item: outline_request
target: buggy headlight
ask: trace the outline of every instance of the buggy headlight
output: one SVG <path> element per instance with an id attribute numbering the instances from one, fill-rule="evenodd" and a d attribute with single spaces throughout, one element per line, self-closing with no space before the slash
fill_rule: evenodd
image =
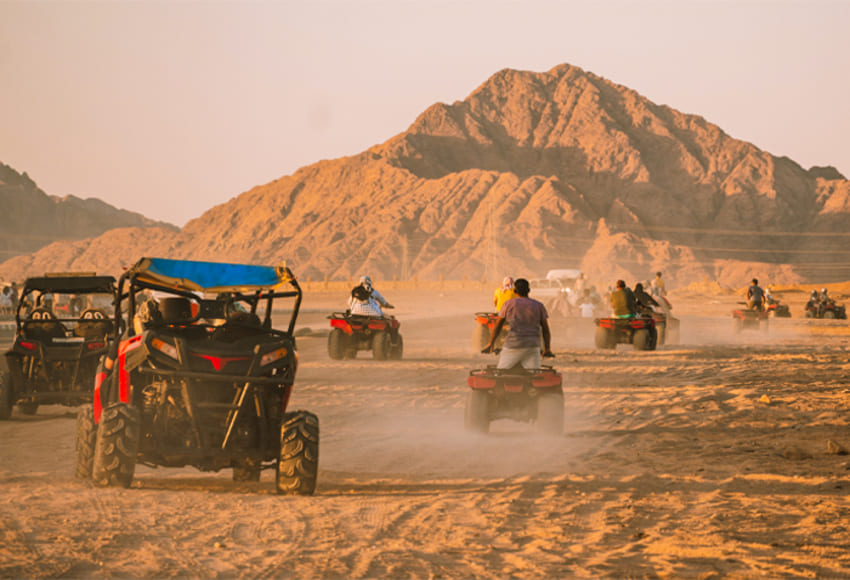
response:
<path id="1" fill-rule="evenodd" d="M 282 348 L 269 352 L 262 356 L 260 360 L 260 365 L 265 366 L 273 363 L 287 356 L 288 352 L 287 348 Z"/>
<path id="2" fill-rule="evenodd" d="M 151 346 L 167 356 L 176 360 L 178 359 L 178 351 L 175 346 L 155 337 L 151 342 Z"/>

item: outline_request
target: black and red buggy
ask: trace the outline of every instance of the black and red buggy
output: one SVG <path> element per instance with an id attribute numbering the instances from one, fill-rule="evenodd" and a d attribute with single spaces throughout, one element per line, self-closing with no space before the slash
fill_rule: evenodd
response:
<path id="1" fill-rule="evenodd" d="M 371 350 L 374 360 L 401 360 L 403 355 L 403 338 L 399 331 L 400 323 L 394 316 L 384 317 L 359 315 L 348 312 L 335 312 L 329 316 L 331 328 L 328 338 L 328 353 L 331 359 L 338 360 L 356 358 L 358 350 Z"/>
<path id="2" fill-rule="evenodd" d="M 656 350 L 658 339 L 658 332 L 655 318 L 651 315 L 645 314 L 626 318 L 601 318 L 595 319 L 596 326 L 595 341 L 596 347 L 602 349 L 615 349 L 618 344 L 632 344 L 635 350 Z"/>
<path id="3" fill-rule="evenodd" d="M 534 423 L 538 431 L 547 435 L 561 435 L 563 431 L 564 403 L 561 374 L 548 365 L 538 369 L 524 369 L 519 367 L 508 369 L 499 369 L 494 366 L 488 366 L 483 369 L 472 370 L 466 381 L 471 390 L 467 393 L 464 420 L 465 428 L 470 431 L 485 434 L 489 432 L 491 422 L 500 419 L 508 419 L 516 421 Z"/>
<path id="4" fill-rule="evenodd" d="M 115 327 L 127 330 L 114 336 L 115 344 L 94 381 L 93 403 L 82 407 L 78 413 L 76 476 L 90 479 L 98 486 L 130 486 L 137 464 L 153 467 L 194 467 L 204 472 L 232 468 L 234 481 L 258 481 L 262 470 L 271 468 L 276 474 L 276 492 L 284 494 L 313 494 L 316 485 L 319 438 L 318 418 L 310 412 L 287 410 L 298 364 L 293 332 L 302 297 L 302 290 L 288 268 L 143 258 L 118 279 Z M 280 298 L 290 303 L 288 327 L 275 328 L 271 314 Z"/>
<path id="5" fill-rule="evenodd" d="M 743 308 L 734 310 L 732 314 L 733 320 L 733 328 L 735 333 L 739 333 L 745 330 L 760 330 L 767 333 L 769 326 L 769 311 L 765 309 L 755 309 Z"/>
<path id="6" fill-rule="evenodd" d="M 83 273 L 78 274 L 62 273 L 29 278 L 25 281 L 15 317 L 15 335 L 12 347 L 5 354 L 9 373 L 0 373 L 0 419 L 8 419 L 15 404 L 23 414 L 34 415 L 40 405 L 57 404 L 75 407 L 91 399 L 91 389 L 99 359 L 106 353 L 112 331 L 116 288 L 114 277 Z"/>

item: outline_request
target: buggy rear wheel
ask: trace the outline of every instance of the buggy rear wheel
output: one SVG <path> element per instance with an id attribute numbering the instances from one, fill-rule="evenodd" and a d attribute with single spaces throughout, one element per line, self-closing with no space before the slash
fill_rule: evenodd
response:
<path id="1" fill-rule="evenodd" d="M 277 466 L 276 483 L 276 490 L 277 494 L 300 495 L 312 495 L 316 488 L 319 447 L 319 422 L 316 415 L 307 411 L 286 412 L 281 420 L 280 433 L 280 452 Z"/>
<path id="2" fill-rule="evenodd" d="M 340 360 L 344 358 L 347 347 L 347 337 L 343 331 L 337 328 L 331 330 L 328 336 L 328 353 L 331 359 L 336 360 Z"/>
<path id="3" fill-rule="evenodd" d="M 563 393 L 544 393 L 537 399 L 537 426 L 540 433 L 551 436 L 559 436 L 563 434 L 564 409 L 564 402 Z"/>
<path id="4" fill-rule="evenodd" d="M 476 433 L 485 434 L 489 433 L 489 426 L 490 422 L 489 413 L 489 396 L 486 392 L 475 389 L 468 391 L 465 407 L 464 421 L 465 429 Z"/>
<path id="5" fill-rule="evenodd" d="M 824 312 L 823 318 L 826 319 L 835 319 L 836 317 L 834 312 L 830 310 L 828 310 Z"/>
<path id="6" fill-rule="evenodd" d="M 76 445 L 75 468 L 75 476 L 80 479 L 92 479 L 93 465 L 96 444 L 97 428 L 94 419 L 93 405 L 88 404 L 80 407 L 77 412 L 76 425 Z"/>
<path id="7" fill-rule="evenodd" d="M 635 331 L 632 337 L 632 342 L 635 350 L 651 350 L 651 340 L 652 338 L 649 330 L 645 328 L 635 330 Z"/>
<path id="8" fill-rule="evenodd" d="M 22 414 L 27 415 L 35 415 L 39 406 L 39 403 L 27 402 L 21 402 L 23 403 L 18 403 L 18 407 Z"/>
<path id="9" fill-rule="evenodd" d="M 138 410 L 123 403 L 113 403 L 103 410 L 97 432 L 92 471 L 92 479 L 95 485 L 102 487 L 129 487 L 133 479 L 140 434 L 140 419 Z"/>
<path id="10" fill-rule="evenodd" d="M 0 372 L 0 420 L 9 419 L 11 415 L 13 406 L 12 395 L 12 386 L 7 372 Z"/>
<path id="11" fill-rule="evenodd" d="M 373 358 L 377 360 L 386 360 L 389 354 L 390 347 L 389 342 L 389 336 L 387 332 L 383 331 L 377 331 L 372 338 L 372 346 Z"/>

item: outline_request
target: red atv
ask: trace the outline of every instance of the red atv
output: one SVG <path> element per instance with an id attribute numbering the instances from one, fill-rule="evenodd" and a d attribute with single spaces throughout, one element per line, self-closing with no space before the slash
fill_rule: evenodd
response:
<path id="1" fill-rule="evenodd" d="M 371 350 L 375 360 L 401 360 L 403 353 L 403 339 L 399 331 L 400 323 L 393 317 L 380 317 L 356 315 L 348 313 L 336 312 L 329 316 L 332 329 L 328 337 L 328 352 L 331 359 L 338 360 L 346 358 L 351 359 L 356 358 L 358 350 Z"/>
<path id="2" fill-rule="evenodd" d="M 473 347 L 477 353 L 485 348 L 489 342 L 492 332 L 498 319 L 498 313 L 490 312 L 478 312 L 475 314 L 476 324 L 473 336 Z M 501 331 L 494 344 L 494 348 L 501 348 L 508 333 L 509 329 L 509 325 L 505 323 Z"/>
<path id="3" fill-rule="evenodd" d="M 517 421 L 535 423 L 541 433 L 549 435 L 561 435 L 563 431 L 564 405 L 561 374 L 551 367 L 544 367 L 537 369 L 514 368 L 510 369 L 498 369 L 493 366 L 489 366 L 484 369 L 471 370 L 466 382 L 470 388 L 466 400 L 464 421 L 466 430 L 484 434 L 488 433 L 491 422 L 498 419 L 511 419 Z"/>
<path id="4" fill-rule="evenodd" d="M 738 309 L 733 311 L 732 315 L 734 319 L 734 329 L 735 333 L 739 333 L 743 330 L 749 329 L 767 331 L 769 326 L 769 312 L 765 310 Z"/>
<path id="5" fill-rule="evenodd" d="M 636 350 L 655 350 L 658 342 L 658 332 L 655 318 L 651 315 L 641 315 L 628 318 L 599 318 L 595 320 L 596 325 L 595 344 L 598 349 L 615 349 L 618 344 L 632 344 Z"/>

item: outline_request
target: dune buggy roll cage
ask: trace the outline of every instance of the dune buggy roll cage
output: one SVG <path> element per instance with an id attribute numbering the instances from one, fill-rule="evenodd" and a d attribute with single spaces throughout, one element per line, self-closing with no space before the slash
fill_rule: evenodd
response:
<path id="1" fill-rule="evenodd" d="M 137 311 L 136 294 L 147 289 L 182 296 L 199 302 L 202 307 L 185 323 L 190 324 L 212 314 L 203 306 L 211 301 L 199 300 L 197 292 L 207 293 L 230 294 L 229 302 L 245 302 L 251 306 L 250 312 L 256 315 L 260 302 L 266 301 L 265 315 L 261 323 L 264 329 L 271 331 L 272 304 L 275 298 L 295 298 L 286 333 L 293 334 L 302 299 L 302 289 L 289 268 L 284 265 L 278 267 L 177 260 L 161 258 L 143 258 L 121 275 L 117 283 L 115 317 L 115 329 L 121 328 L 122 314 L 120 304 L 127 300 L 128 336 L 134 336 L 135 332 L 130 323 Z M 275 289 L 286 283 L 294 290 L 280 291 Z"/>

